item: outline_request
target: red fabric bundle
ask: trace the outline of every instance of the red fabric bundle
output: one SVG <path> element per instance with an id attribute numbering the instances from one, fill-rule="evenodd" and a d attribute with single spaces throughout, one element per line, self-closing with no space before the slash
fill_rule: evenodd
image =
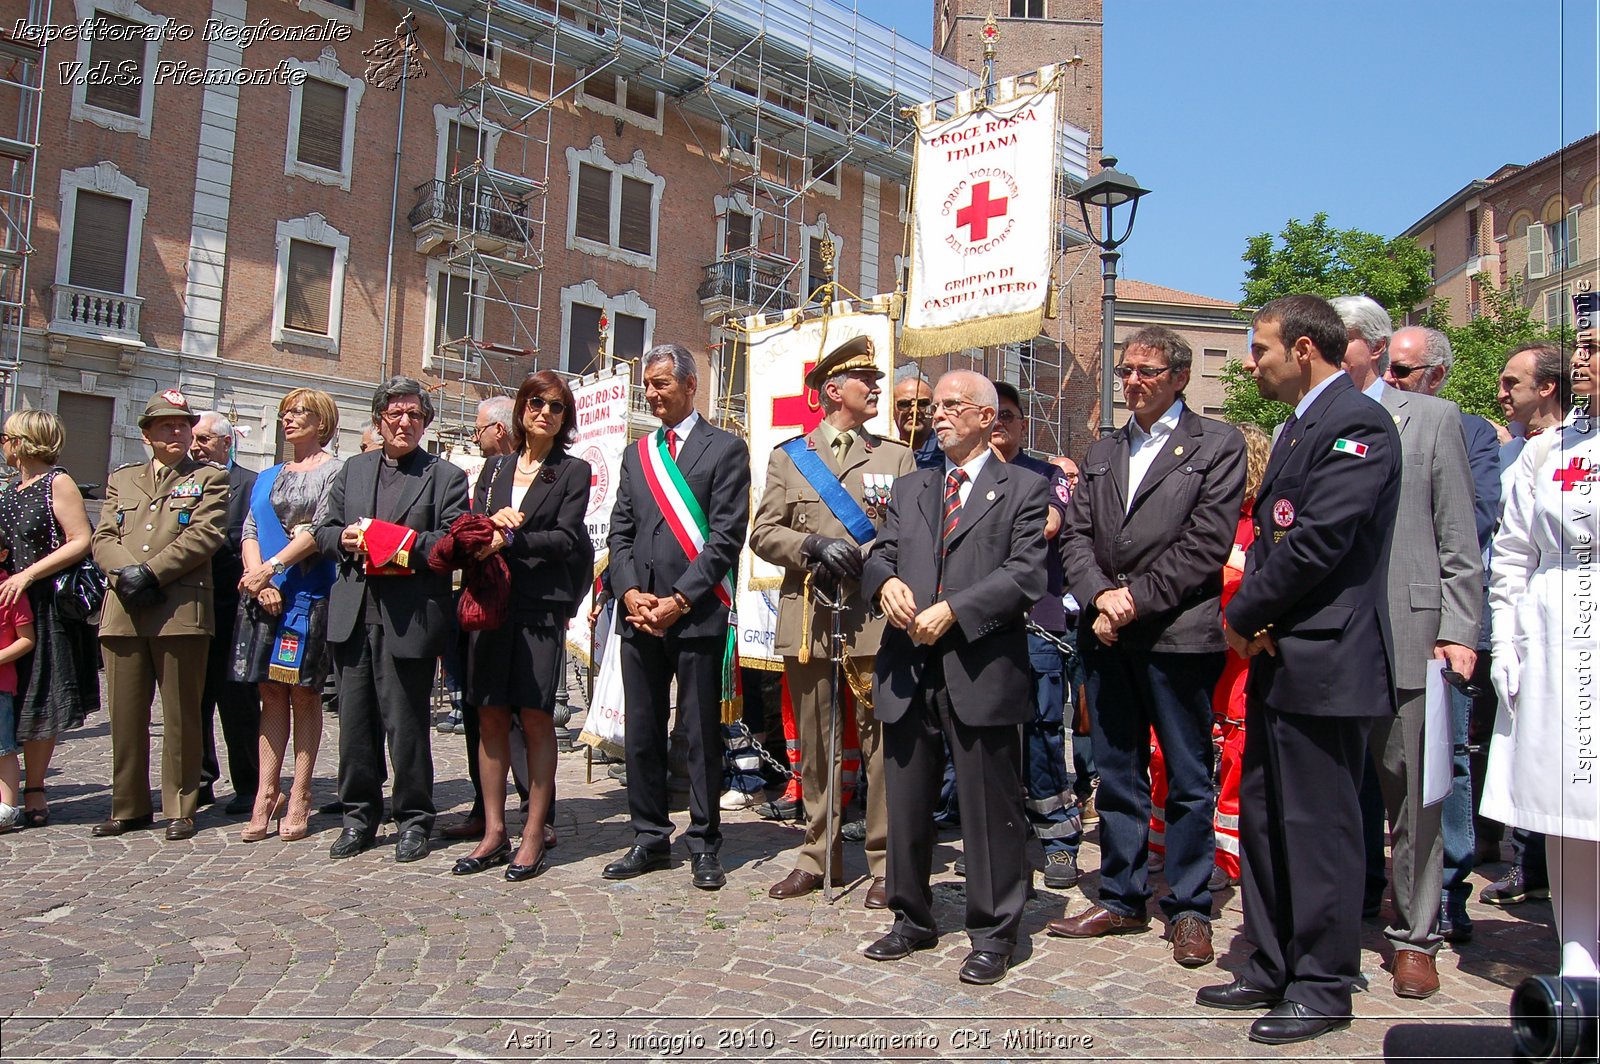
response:
<path id="1" fill-rule="evenodd" d="M 508 615 L 511 587 L 510 572 L 503 558 L 497 553 L 479 559 L 477 554 L 492 543 L 496 528 L 490 518 L 481 514 L 469 513 L 457 518 L 448 531 L 434 546 L 428 558 L 429 567 L 436 572 L 447 573 L 455 569 L 463 570 L 463 588 L 457 609 L 459 623 L 464 631 L 480 631 L 498 628 L 505 623 Z"/>

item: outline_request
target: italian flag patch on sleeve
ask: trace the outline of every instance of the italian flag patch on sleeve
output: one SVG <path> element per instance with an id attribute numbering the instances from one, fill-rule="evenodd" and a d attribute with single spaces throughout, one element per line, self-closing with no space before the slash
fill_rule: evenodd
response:
<path id="1" fill-rule="evenodd" d="M 1332 448 L 1333 452 L 1345 454 L 1358 458 L 1365 458 L 1369 449 L 1369 445 L 1346 438 L 1338 438 Z"/>

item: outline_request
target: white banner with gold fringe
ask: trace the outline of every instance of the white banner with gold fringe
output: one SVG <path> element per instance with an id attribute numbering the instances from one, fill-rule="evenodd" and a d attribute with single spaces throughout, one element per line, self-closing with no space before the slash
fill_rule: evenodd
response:
<path id="1" fill-rule="evenodd" d="M 918 132 L 913 175 L 910 268 L 901 351 L 920 358 L 966 348 L 1026 341 L 1041 333 L 1050 290 L 1056 213 L 1055 160 L 1058 122 L 1054 67 L 1045 67 L 1035 75 L 1003 80 L 994 105 L 974 107 L 970 93 L 958 98 L 955 116 L 937 119 L 933 103 L 917 109 Z"/>
<path id="2" fill-rule="evenodd" d="M 797 322 L 795 315 L 745 318 L 748 387 L 746 415 L 752 474 L 752 515 L 763 494 L 771 451 L 786 440 L 811 431 L 822 419 L 821 401 L 816 391 L 805 387 L 803 377 L 822 356 L 853 337 L 866 336 L 873 344 L 878 366 L 885 374 L 878 416 L 867 424 L 868 430 L 879 435 L 893 436 L 891 385 L 894 362 L 894 325 L 888 314 L 889 296 L 881 296 L 869 301 L 833 303 L 829 314 Z M 737 610 L 741 665 L 781 667 L 781 658 L 774 653 L 778 596 L 783 570 L 755 556 L 745 545 L 739 567 Z"/>
<path id="3" fill-rule="evenodd" d="M 597 573 L 607 561 L 610 518 L 620 477 L 622 457 L 628 442 L 628 423 L 630 366 L 624 365 L 613 370 L 570 382 L 576 409 L 577 432 L 570 452 L 591 466 L 591 488 L 585 523 L 595 554 Z M 588 619 L 593 590 L 591 586 L 567 630 L 567 650 L 587 665 L 591 658 L 591 640 Z"/>

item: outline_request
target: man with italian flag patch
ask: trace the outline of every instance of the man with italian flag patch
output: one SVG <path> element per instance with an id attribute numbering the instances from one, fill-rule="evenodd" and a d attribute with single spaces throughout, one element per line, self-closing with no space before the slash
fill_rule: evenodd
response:
<path id="1" fill-rule="evenodd" d="M 734 571 L 748 524 L 751 479 L 748 448 L 739 438 L 708 423 L 696 412 L 697 371 L 692 353 L 679 344 L 652 347 L 642 362 L 646 400 L 661 424 L 625 452 L 609 536 L 611 584 L 625 612 L 620 649 L 625 703 L 625 748 L 629 809 L 636 840 L 627 852 L 603 870 L 604 879 L 628 879 L 668 866 L 673 826 L 668 814 L 667 764 L 670 685 L 676 678 L 678 711 L 686 720 L 690 785 L 690 825 L 686 835 L 694 887 L 719 890 L 727 881 L 719 860 L 722 707 L 737 666 L 731 614 Z"/>
<path id="2" fill-rule="evenodd" d="M 1332 447 L 1334 452 L 1357 458 L 1366 458 L 1369 449 L 1368 445 L 1348 438 L 1338 438 Z"/>

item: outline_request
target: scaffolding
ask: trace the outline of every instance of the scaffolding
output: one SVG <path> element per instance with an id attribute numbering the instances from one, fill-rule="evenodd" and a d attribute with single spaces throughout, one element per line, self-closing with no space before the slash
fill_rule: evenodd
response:
<path id="1" fill-rule="evenodd" d="M 720 143 L 698 145 L 716 169 L 724 217 L 745 216 L 749 224 L 728 226 L 717 259 L 706 266 L 696 289 L 706 323 L 731 338 L 732 323 L 749 315 L 789 311 L 815 298 L 825 275 L 816 250 L 832 236 L 826 217 L 846 164 L 903 189 L 909 184 L 916 128 L 908 109 L 929 100 L 950 102 L 978 86 L 979 76 L 832 0 L 426 0 L 457 50 L 477 58 L 463 65 L 458 97 L 461 113 L 495 134 L 499 147 L 421 187 L 411 217 L 414 233 L 427 226 L 455 284 L 441 282 L 438 317 L 462 329 L 434 346 L 426 368 L 459 382 L 463 424 L 472 421 L 465 405 L 473 389 L 504 389 L 494 362 L 538 357 L 553 106 L 598 75 L 620 78 L 629 88 L 661 94 L 669 106 L 703 121 L 685 123 L 697 139 L 709 123 L 719 130 Z M 1030 385 L 1061 378 L 1061 343 L 1047 343 L 1023 359 L 961 351 L 945 362 L 1005 372 L 1032 402 L 1060 401 Z M 716 370 L 724 413 L 742 404 L 733 344 L 724 342 Z M 1061 166 L 1079 176 L 1086 171 L 1087 135 L 1063 130 Z M 479 334 L 488 315 L 509 326 L 509 336 L 486 340 Z M 1059 424 L 1059 409 L 1041 410 L 1029 419 L 1038 429 Z M 559 89 L 557 66 L 575 72 L 571 84 Z M 1053 428 L 1038 449 L 1060 450 Z M 468 312 L 451 309 L 461 299 Z"/>
<path id="2" fill-rule="evenodd" d="M 13 26 L 0 26 L 0 108 L 15 110 L 14 132 L 0 135 L 0 410 L 10 410 L 16 401 L 16 375 L 21 363 L 21 348 L 28 296 L 28 263 L 33 253 L 32 232 L 46 62 L 44 37 L 18 37 Z M 43 30 L 51 24 L 51 0 L 29 0 L 26 25 Z"/>

